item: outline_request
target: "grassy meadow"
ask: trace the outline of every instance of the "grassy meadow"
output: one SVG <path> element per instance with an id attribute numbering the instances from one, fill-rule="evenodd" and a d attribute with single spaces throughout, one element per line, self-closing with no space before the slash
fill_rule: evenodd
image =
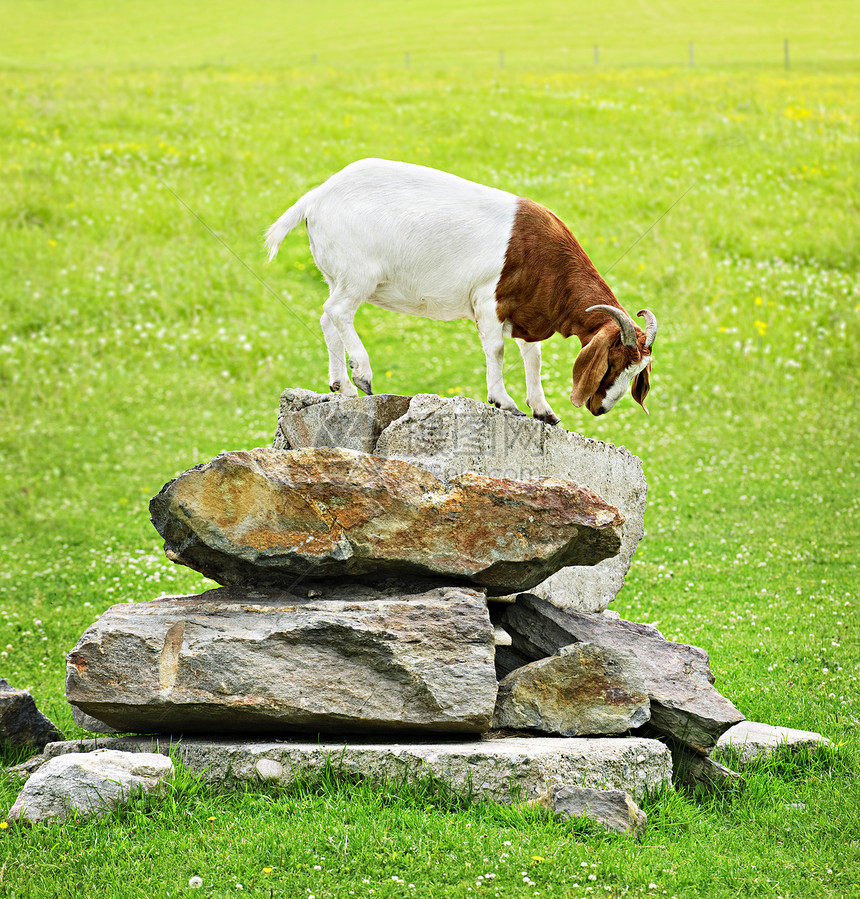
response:
<path id="1" fill-rule="evenodd" d="M 147 501 L 171 476 L 224 450 L 268 444 L 275 429 L 279 393 L 287 386 L 327 389 L 326 351 L 318 323 L 325 290 L 300 229 L 287 238 L 274 265 L 265 266 L 261 233 L 300 194 L 355 158 L 378 156 L 427 164 L 531 197 L 566 220 L 628 311 L 651 308 L 659 320 L 647 417 L 629 396 L 600 420 L 567 402 L 576 342 L 552 338 L 544 348 L 544 385 L 564 427 L 627 447 L 642 458 L 649 485 L 647 531 L 615 610 L 709 651 L 718 687 L 749 719 L 823 732 L 838 748 L 750 771 L 746 790 L 710 798 L 681 791 L 649 797 L 649 832 L 639 845 L 527 809 L 474 806 L 430 788 L 374 788 L 332 775 L 287 787 L 220 795 L 181 773 L 166 799 L 141 801 L 110 821 L 0 829 L 0 897 L 177 895 L 198 875 L 202 894 L 307 897 L 495 896 L 848 897 L 860 895 L 858 563 L 860 559 L 860 419 L 857 358 L 860 346 L 860 16 L 840 3 L 623 6 L 538 1 L 524 14 L 516 3 L 280 3 L 144 4 L 0 0 L 5 35 L 0 50 L 0 627 L 0 677 L 30 692 L 69 737 L 81 736 L 64 699 L 64 657 L 87 626 L 111 604 L 204 589 L 212 583 L 167 562 L 148 516 Z M 428 322 L 363 307 L 356 324 L 373 361 L 376 392 L 485 396 L 484 359 L 473 324 Z M 525 409 L 522 365 L 512 344 L 505 377 L 509 391 Z M 0 811 L 4 817 L 19 787 L 2 779 Z M 791 39 L 791 69 L 783 66 L 783 38 Z M 696 41 L 696 67 L 688 66 L 688 41 Z"/>

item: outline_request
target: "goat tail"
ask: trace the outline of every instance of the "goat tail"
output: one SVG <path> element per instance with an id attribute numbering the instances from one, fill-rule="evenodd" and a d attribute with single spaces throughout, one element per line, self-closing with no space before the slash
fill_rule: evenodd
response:
<path id="1" fill-rule="evenodd" d="M 277 253 L 280 246 L 286 235 L 301 222 L 306 219 L 308 194 L 301 198 L 291 207 L 284 212 L 267 230 L 265 236 L 265 246 L 268 253 L 268 262 L 272 261 Z"/>

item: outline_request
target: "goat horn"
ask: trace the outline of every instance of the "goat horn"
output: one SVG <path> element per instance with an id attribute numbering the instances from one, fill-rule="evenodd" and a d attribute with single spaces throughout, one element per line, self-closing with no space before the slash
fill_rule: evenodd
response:
<path id="1" fill-rule="evenodd" d="M 645 348 L 650 349 L 654 342 L 657 331 L 657 320 L 653 313 L 648 310 L 642 310 L 637 313 L 638 316 L 645 318 L 646 324 L 646 333 Z"/>
<path id="2" fill-rule="evenodd" d="M 623 345 L 633 347 L 637 346 L 637 341 L 635 331 L 635 326 L 633 320 L 623 309 L 608 305 L 595 305 L 587 309 L 586 312 L 597 311 L 603 312 L 611 317 L 619 326 L 621 330 L 621 341 Z"/>

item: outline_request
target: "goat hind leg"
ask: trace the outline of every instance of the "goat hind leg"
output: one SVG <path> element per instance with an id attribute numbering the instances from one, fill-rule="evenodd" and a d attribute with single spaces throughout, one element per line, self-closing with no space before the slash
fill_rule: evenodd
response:
<path id="1" fill-rule="evenodd" d="M 327 316 L 334 326 L 348 357 L 353 384 L 367 394 L 372 395 L 372 373 L 369 357 L 354 327 L 355 313 L 363 301 L 354 299 L 340 288 L 335 288 L 324 305 L 324 316 Z"/>
<path id="2" fill-rule="evenodd" d="M 329 362 L 329 387 L 332 392 L 337 392 L 347 396 L 357 396 L 358 392 L 349 379 L 346 364 L 346 351 L 338 330 L 328 314 L 324 312 L 320 320 L 328 352 Z"/>

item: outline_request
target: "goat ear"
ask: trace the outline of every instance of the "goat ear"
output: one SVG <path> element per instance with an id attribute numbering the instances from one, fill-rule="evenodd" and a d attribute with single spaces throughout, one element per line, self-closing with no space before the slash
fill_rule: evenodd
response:
<path id="1" fill-rule="evenodd" d="M 632 383 L 631 392 L 633 397 L 642 407 L 646 414 L 649 414 L 646 406 L 644 400 L 650 389 L 650 361 L 649 364 L 639 373 L 634 378 Z"/>
<path id="2" fill-rule="evenodd" d="M 597 391 L 608 368 L 608 355 L 610 343 L 609 326 L 601 329 L 586 346 L 581 349 L 574 363 L 572 374 L 573 383 L 570 400 L 574 406 L 580 407 Z"/>

